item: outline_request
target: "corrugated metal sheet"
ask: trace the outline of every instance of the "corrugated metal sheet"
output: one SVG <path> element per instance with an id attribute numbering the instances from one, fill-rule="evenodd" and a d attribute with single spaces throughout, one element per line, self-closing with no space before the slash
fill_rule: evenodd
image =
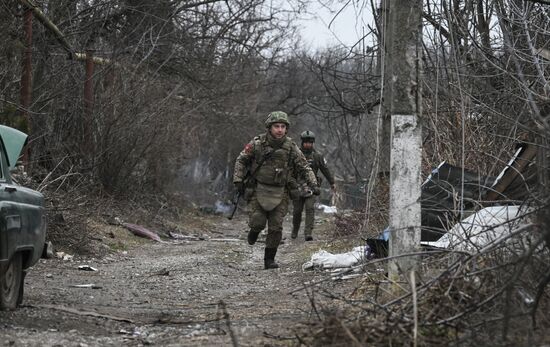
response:
<path id="1" fill-rule="evenodd" d="M 494 177 L 488 177 L 444 162 L 434 169 L 422 186 L 421 197 L 422 226 L 421 241 L 434 241 L 438 239 L 455 223 L 459 220 L 461 208 L 460 202 L 463 198 L 463 210 L 474 210 L 481 200 L 486 192 L 493 183 L 495 179 Z M 462 177 L 464 177 L 464 184 L 462 184 Z"/>

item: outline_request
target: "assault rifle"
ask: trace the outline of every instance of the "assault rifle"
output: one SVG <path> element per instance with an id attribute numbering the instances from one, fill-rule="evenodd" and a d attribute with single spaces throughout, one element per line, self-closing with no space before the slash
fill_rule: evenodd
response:
<path id="1" fill-rule="evenodd" d="M 232 220 L 235 214 L 238 207 L 239 201 L 242 194 L 242 193 L 240 190 L 236 192 L 235 198 L 233 202 L 234 206 L 234 207 L 230 216 L 226 217 L 230 220 Z"/>

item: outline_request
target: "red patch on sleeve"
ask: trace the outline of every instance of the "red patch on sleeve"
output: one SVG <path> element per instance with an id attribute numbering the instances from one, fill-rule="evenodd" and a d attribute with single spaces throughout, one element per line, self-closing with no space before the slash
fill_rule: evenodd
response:
<path id="1" fill-rule="evenodd" d="M 246 144 L 243 151 L 247 154 L 250 154 L 251 153 L 253 149 L 253 145 L 249 143 L 247 144 Z"/>

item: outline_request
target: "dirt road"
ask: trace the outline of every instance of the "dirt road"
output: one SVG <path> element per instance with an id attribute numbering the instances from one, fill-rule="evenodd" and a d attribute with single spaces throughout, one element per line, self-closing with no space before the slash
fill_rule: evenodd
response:
<path id="1" fill-rule="evenodd" d="M 216 217 L 202 233 L 204 240 L 160 243 L 142 239 L 135 245 L 98 259 L 75 256 L 72 260 L 54 259 L 43 260 L 28 273 L 26 280 L 23 307 L 14 312 L 0 312 L 0 342 L 7 346 L 129 346 L 148 345 L 171 346 L 222 346 L 297 345 L 296 330 L 315 317 L 307 290 L 297 290 L 306 282 L 326 278 L 327 274 L 319 272 L 301 272 L 301 266 L 313 252 L 326 245 L 321 236 L 313 242 L 304 242 L 302 238 L 290 241 L 288 219 L 285 223 L 285 239 L 276 258 L 282 268 L 275 270 L 263 270 L 263 243 L 250 246 L 244 241 L 246 225 L 244 218 L 230 222 L 222 217 Z M 137 239 L 121 227 L 107 231 L 107 226 L 98 231 L 99 235 L 109 234 L 113 240 L 123 237 Z M 332 292 L 346 291 L 341 285 L 326 281 Z M 324 215 L 325 223 L 319 226 L 319 230 L 330 228 L 330 218 Z M 77 267 L 87 264 L 99 271 L 85 271 Z M 328 299 L 316 297 L 316 304 L 321 304 Z M 92 284 L 92 288 L 80 288 L 76 286 Z"/>

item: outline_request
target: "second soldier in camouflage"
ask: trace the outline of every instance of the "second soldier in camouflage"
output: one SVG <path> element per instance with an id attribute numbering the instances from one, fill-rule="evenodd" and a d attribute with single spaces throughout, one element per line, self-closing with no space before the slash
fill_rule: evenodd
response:
<path id="1" fill-rule="evenodd" d="M 314 190 L 310 192 L 302 190 L 303 195 L 293 200 L 293 228 L 291 236 L 294 240 L 297 237 L 301 222 L 304 206 L 306 216 L 305 220 L 304 235 L 306 241 L 312 241 L 313 239 L 312 233 L 314 224 L 314 211 L 315 195 L 319 195 L 320 190 Z M 313 132 L 306 130 L 301 135 L 302 145 L 301 149 L 305 156 L 316 177 L 320 186 L 321 181 L 319 176 L 317 176 L 319 169 L 326 178 L 333 191 L 334 189 L 334 178 L 327 166 L 325 158 L 318 152 L 314 148 L 315 136 Z M 297 174 L 298 180 L 298 184 L 302 184 L 306 181 Z"/>

